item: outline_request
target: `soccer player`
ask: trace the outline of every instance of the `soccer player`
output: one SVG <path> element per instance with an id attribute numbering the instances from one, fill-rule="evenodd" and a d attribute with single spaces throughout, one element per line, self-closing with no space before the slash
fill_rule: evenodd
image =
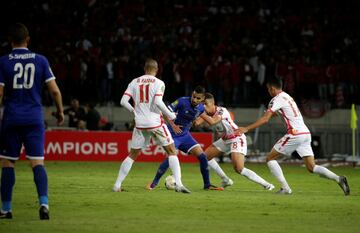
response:
<path id="1" fill-rule="evenodd" d="M 235 171 L 241 175 L 269 190 L 273 190 L 275 186 L 266 181 L 254 172 L 244 166 L 245 161 L 245 157 L 247 153 L 247 143 L 245 135 L 243 133 L 241 136 L 236 134 L 235 131 L 238 127 L 234 122 L 229 112 L 226 108 L 215 105 L 215 101 L 213 95 L 209 93 L 206 93 L 205 98 L 205 110 L 207 114 L 201 115 L 201 119 L 197 120 L 196 124 L 201 124 L 202 120 L 208 122 L 217 132 L 221 133 L 222 136 L 204 151 L 208 158 L 210 167 L 222 178 L 227 177 L 226 175 L 217 163 L 213 163 L 215 157 L 219 156 L 224 153 L 226 154 L 230 154 Z"/>
<path id="2" fill-rule="evenodd" d="M 113 191 L 118 192 L 124 191 L 121 187 L 123 182 L 130 170 L 135 160 L 140 153 L 142 148 L 145 148 L 149 143 L 152 136 L 156 143 L 164 148 L 168 156 L 169 161 L 169 165 L 173 173 L 176 183 L 175 192 L 190 193 L 190 191 L 182 184 L 181 177 L 181 171 L 179 161 L 176 152 L 173 139 L 166 125 L 161 118 L 161 112 L 167 116 L 170 120 L 174 120 L 176 117 L 175 113 L 174 113 L 167 108 L 162 99 L 165 89 L 165 83 L 154 76 L 158 73 L 158 65 L 156 61 L 152 59 L 148 59 L 146 62 L 144 67 L 145 75 L 135 78 L 128 86 L 121 100 L 121 105 L 126 108 L 135 115 L 135 127 L 133 130 L 130 153 L 122 163 L 120 167 L 117 179 L 113 187 Z M 133 98 L 135 108 L 129 102 L 130 98 Z"/>
<path id="3" fill-rule="evenodd" d="M 207 158 L 198 142 L 193 138 L 189 131 L 191 127 L 194 120 L 201 115 L 205 113 L 203 102 L 205 98 L 205 87 L 197 86 L 194 90 L 191 97 L 182 97 L 178 99 L 168 106 L 170 109 L 177 114 L 175 121 L 169 121 L 169 129 L 173 138 L 175 143 L 175 147 L 185 153 L 197 156 L 200 163 L 200 170 L 203 178 L 204 186 L 203 188 L 206 190 L 223 190 L 223 187 L 218 187 L 211 185 L 209 176 L 208 163 Z M 159 167 L 155 176 L 153 180 L 146 188 L 150 190 L 154 189 L 163 175 L 167 170 L 169 166 L 168 159 L 165 159 Z"/>
<path id="4" fill-rule="evenodd" d="M 291 194 L 292 191 L 284 176 L 281 168 L 276 159 L 283 155 L 291 155 L 296 150 L 303 160 L 309 172 L 318 174 L 323 177 L 333 180 L 339 184 L 345 195 L 350 195 L 350 189 L 346 177 L 337 175 L 326 168 L 315 164 L 313 151 L 311 147 L 311 134 L 305 123 L 298 107 L 292 97 L 282 90 L 282 80 L 277 78 L 268 80 L 267 85 L 268 92 L 272 98 L 268 106 L 268 109 L 263 116 L 253 123 L 245 127 L 240 127 L 235 133 L 245 133 L 262 125 L 266 124 L 276 113 L 282 117 L 287 128 L 287 133 L 279 140 L 276 143 L 270 152 L 267 156 L 267 164 L 271 172 L 281 184 L 281 188 L 278 193 L 283 194 Z"/>
<path id="5" fill-rule="evenodd" d="M 28 29 L 22 23 L 17 23 L 9 29 L 9 39 L 13 49 L 11 53 L 0 58 L 0 100 L 4 95 L 4 112 L 0 153 L 0 157 L 2 161 L 1 190 L 1 194 L 2 208 L 0 214 L 0 218 L 12 219 L 12 197 L 13 187 L 15 183 L 15 161 L 19 159 L 22 145 L 24 145 L 27 157 L 31 164 L 38 195 L 40 207 L 39 211 L 40 219 L 49 219 L 48 186 L 47 174 L 44 165 L 44 143 L 45 129 L 41 99 L 42 85 L 45 83 L 55 102 L 57 110 L 56 117 L 57 115 L 58 124 L 62 124 L 64 120 L 63 106 L 61 93 L 56 83 L 47 59 L 43 56 L 39 54 L 31 52 L 27 47 L 30 39 Z"/>

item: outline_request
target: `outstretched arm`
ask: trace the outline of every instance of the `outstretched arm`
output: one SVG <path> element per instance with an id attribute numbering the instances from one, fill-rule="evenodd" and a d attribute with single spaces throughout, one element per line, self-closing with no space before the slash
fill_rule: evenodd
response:
<path id="1" fill-rule="evenodd" d="M 266 111 L 264 115 L 256 121 L 253 123 L 245 127 L 240 127 L 236 130 L 235 131 L 236 134 L 241 134 L 246 133 L 250 130 L 257 128 L 264 124 L 265 124 L 270 120 L 274 113 L 270 111 Z"/>

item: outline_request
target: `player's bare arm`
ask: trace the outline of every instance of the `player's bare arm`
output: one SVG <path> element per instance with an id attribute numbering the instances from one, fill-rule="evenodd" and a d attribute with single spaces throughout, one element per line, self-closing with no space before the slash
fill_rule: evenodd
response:
<path id="1" fill-rule="evenodd" d="M 168 117 L 169 116 L 163 115 L 164 118 L 169 124 L 172 128 L 176 134 L 178 134 L 182 133 L 182 131 L 181 126 L 175 124 L 175 122 Z"/>
<path id="2" fill-rule="evenodd" d="M 197 127 L 201 125 L 205 122 L 205 120 L 199 116 L 199 117 L 194 120 L 193 122 L 193 126 Z"/>
<path id="3" fill-rule="evenodd" d="M 213 116 L 212 117 L 208 115 L 205 113 L 204 113 L 200 115 L 201 118 L 210 125 L 214 125 L 221 121 L 222 119 L 220 115 L 216 115 L 216 114 Z"/>
<path id="4" fill-rule="evenodd" d="M 249 125 L 245 127 L 240 127 L 236 130 L 235 131 L 236 134 L 240 134 L 246 133 L 251 130 L 260 127 L 262 125 L 266 124 L 271 118 L 274 114 L 274 113 L 270 111 L 266 111 L 264 115 L 255 122 L 254 123 Z"/>
<path id="5" fill-rule="evenodd" d="M 62 100 L 62 96 L 57 84 L 55 80 L 50 80 L 47 84 L 48 89 L 53 99 L 54 99 L 57 110 L 56 116 L 57 116 L 58 125 L 62 125 L 64 122 L 64 110 Z"/>

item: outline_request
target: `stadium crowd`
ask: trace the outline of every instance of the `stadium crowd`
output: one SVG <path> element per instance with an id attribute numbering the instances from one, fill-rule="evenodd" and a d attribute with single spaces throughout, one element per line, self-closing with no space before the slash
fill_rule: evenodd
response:
<path id="1" fill-rule="evenodd" d="M 299 102 L 314 101 L 327 104 L 333 108 L 347 108 L 352 103 L 360 104 L 359 35 L 358 25 L 360 18 L 356 8 L 345 2 L 339 7 L 338 2 L 334 0 L 324 1 L 319 0 L 290 2 L 283 0 L 271 1 L 259 0 L 255 1 L 219 0 L 156 1 L 128 0 L 119 1 L 75 0 L 68 2 L 49 0 L 36 1 L 30 0 L 21 3 L 23 7 L 17 8 L 18 1 L 9 1 L 1 7 L 1 28 L 4 32 L 8 23 L 4 13 L 16 8 L 18 20 L 26 23 L 32 33 L 30 48 L 48 57 L 64 97 L 65 104 L 70 104 L 71 99 L 77 98 L 82 102 L 95 102 L 101 104 L 119 104 L 120 97 L 131 79 L 142 74 L 144 61 L 148 57 L 153 57 L 159 61 L 160 69 L 159 75 L 167 84 L 166 100 L 173 100 L 180 96 L 189 95 L 194 86 L 201 84 L 216 97 L 218 103 L 227 106 L 255 107 L 268 101 L 262 93 L 267 78 L 275 75 L 284 78 L 285 90 Z M 4 33 L 1 33 L 0 53 L 5 54 L 10 48 Z M 45 104 L 51 104 L 51 100 L 45 92 Z"/>

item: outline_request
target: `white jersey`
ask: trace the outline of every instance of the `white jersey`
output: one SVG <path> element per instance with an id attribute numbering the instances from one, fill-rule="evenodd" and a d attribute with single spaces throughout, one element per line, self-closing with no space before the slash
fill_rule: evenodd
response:
<path id="1" fill-rule="evenodd" d="M 136 128 L 141 129 L 147 129 L 156 128 L 161 126 L 163 121 L 161 116 L 161 112 L 155 103 L 155 98 L 162 98 L 165 90 L 165 85 L 163 81 L 159 79 L 154 76 L 148 75 L 143 75 L 133 80 L 128 86 L 124 94 L 129 96 L 133 99 L 134 103 L 135 124 Z"/>
<path id="2" fill-rule="evenodd" d="M 216 106 L 216 111 L 214 115 L 218 115 L 221 116 L 221 121 L 216 124 L 213 126 L 213 130 L 217 132 L 217 133 L 221 133 L 221 138 L 226 141 L 236 138 L 234 131 L 239 128 L 238 127 L 234 122 L 230 114 L 226 108 L 218 106 Z"/>
<path id="3" fill-rule="evenodd" d="M 275 112 L 280 115 L 283 119 L 286 125 L 288 134 L 298 135 L 299 134 L 309 134 L 310 132 L 306 125 L 305 124 L 303 118 L 297 105 L 295 102 L 292 97 L 285 92 L 280 92 L 277 96 L 273 97 L 269 104 L 268 109 L 268 111 Z"/>

